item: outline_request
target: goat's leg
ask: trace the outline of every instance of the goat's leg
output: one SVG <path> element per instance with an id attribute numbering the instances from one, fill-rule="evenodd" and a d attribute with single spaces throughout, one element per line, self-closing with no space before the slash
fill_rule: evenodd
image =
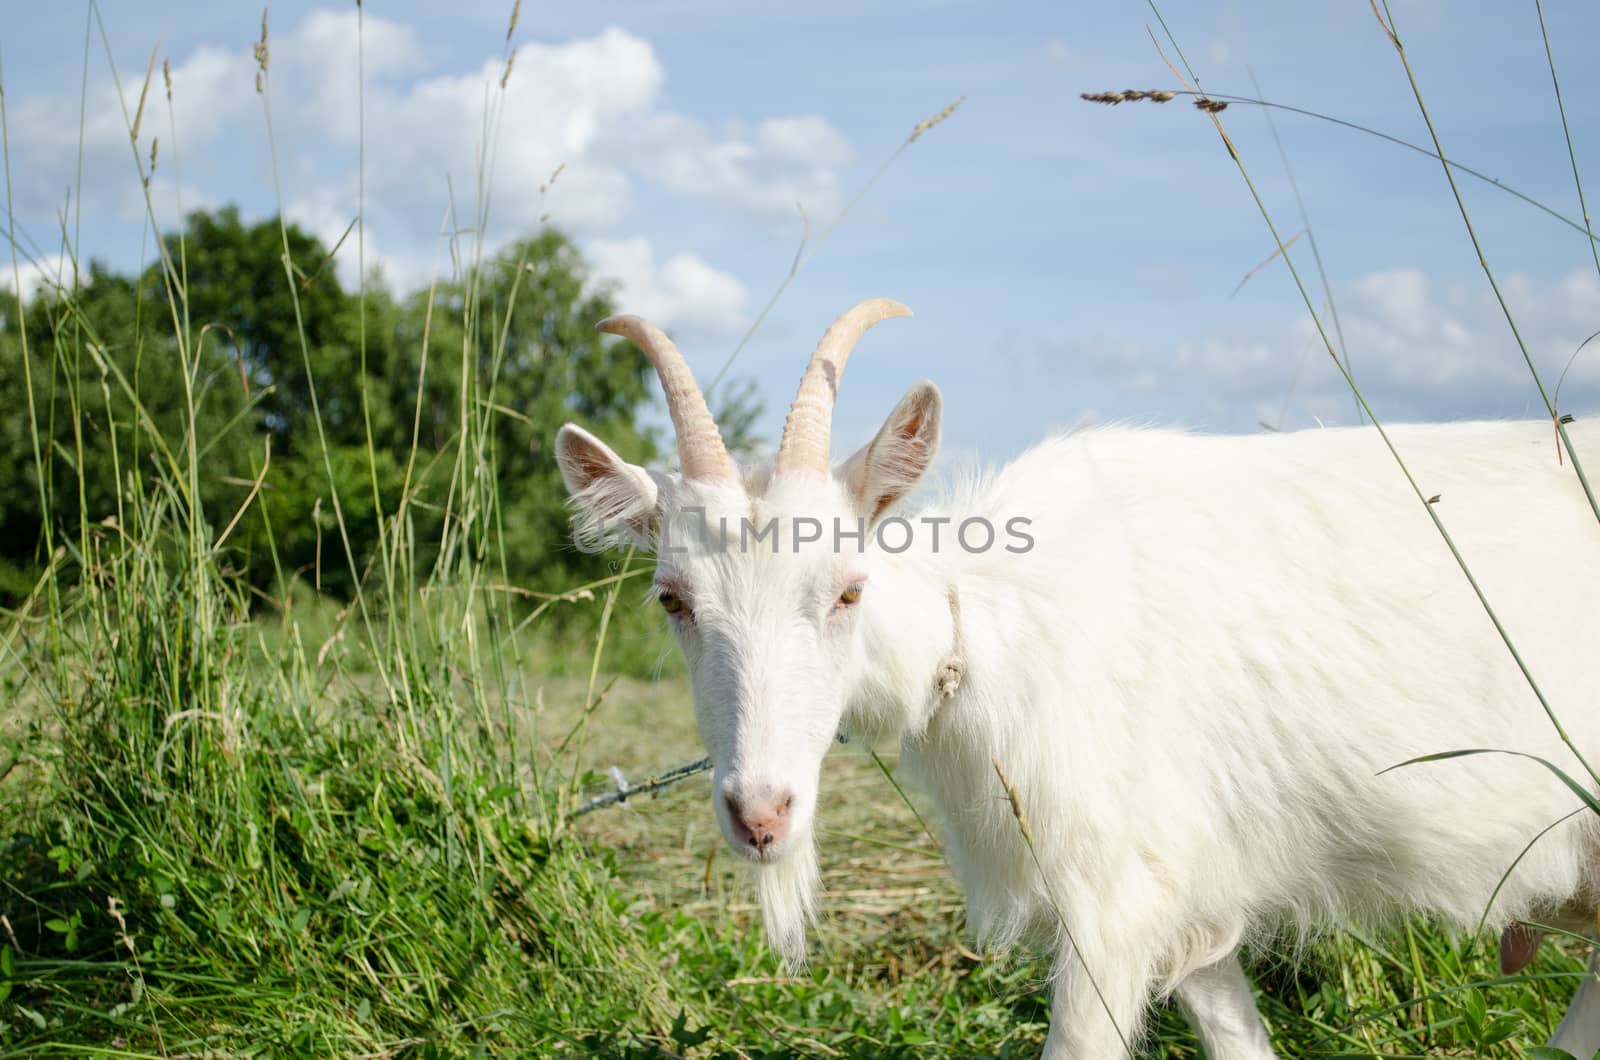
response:
<path id="1" fill-rule="evenodd" d="M 1251 987 L 1236 957 L 1229 958 L 1193 973 L 1177 987 L 1176 996 L 1188 1020 L 1200 1038 L 1208 1060 L 1272 1060 L 1276 1057 L 1256 1010 Z"/>
<path id="2" fill-rule="evenodd" d="M 1129 1057 L 1128 1047 L 1136 1047 L 1148 999 L 1147 965 L 1101 952 L 1099 957 L 1090 955 L 1084 960 L 1070 950 L 1059 959 L 1066 963 L 1057 973 L 1052 1002 L 1051 1027 L 1045 1043 L 1042 1060 L 1106 1060 Z"/>
<path id="3" fill-rule="evenodd" d="M 1600 950 L 1595 950 L 1591 955 L 1585 976 L 1560 1024 L 1549 1041 L 1550 1045 L 1564 1050 L 1581 1060 L 1592 1060 L 1600 1046 L 1600 977 Z"/>

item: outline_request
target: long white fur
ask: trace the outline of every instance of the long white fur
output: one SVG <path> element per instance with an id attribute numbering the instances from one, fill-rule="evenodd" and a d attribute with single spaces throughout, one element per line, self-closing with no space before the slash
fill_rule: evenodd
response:
<path id="1" fill-rule="evenodd" d="M 1476 746 L 1540 754 L 1581 775 L 1397 466 L 1371 427 L 1239 438 L 1105 427 L 1052 438 L 997 472 L 961 484 L 924 515 L 1030 520 L 1032 551 L 967 553 L 945 531 L 938 551 L 923 532 L 906 554 L 836 552 L 828 540 L 795 554 L 697 549 L 659 559 L 658 578 L 693 596 L 694 621 L 678 623 L 703 736 L 716 763 L 714 803 L 726 829 L 725 792 L 793 790 L 792 835 L 758 871 L 770 938 L 793 957 L 817 902 L 813 817 L 821 763 L 837 724 L 902 741 L 902 763 L 942 812 L 949 856 L 967 894 L 972 930 L 991 945 L 1031 940 L 1056 952 L 1053 1019 L 1045 1056 L 1101 1060 L 1138 1038 L 1149 1001 L 1176 993 L 1214 1058 L 1272 1056 L 1235 957 L 1241 945 L 1422 912 L 1471 930 L 1507 868 L 1532 837 L 1580 802 L 1537 762 L 1497 754 L 1384 770 L 1415 756 Z M 1569 466 L 1560 466 L 1547 422 L 1396 426 L 1391 433 L 1578 748 L 1600 765 L 1600 531 Z M 652 500 L 668 523 L 695 504 L 723 514 L 851 520 L 907 487 L 903 467 L 862 468 L 863 452 L 835 480 L 676 485 Z M 1539 840 L 1499 891 L 1489 922 L 1561 919 L 1600 900 L 1600 821 L 1583 812 Z M 1043 870 L 1078 948 L 1070 945 L 992 769 L 1000 760 L 1029 813 Z M 953 700 L 935 694 L 931 677 L 956 636 L 946 592 L 959 591 L 967 671 Z M 1600 1019 L 1575 1010 L 1568 1048 L 1585 1057 L 1600 1045 Z M 829 605 L 844 578 L 866 578 L 860 603 L 843 614 Z M 1579 448 L 1596 436 L 1581 422 L 1570 429 Z"/>

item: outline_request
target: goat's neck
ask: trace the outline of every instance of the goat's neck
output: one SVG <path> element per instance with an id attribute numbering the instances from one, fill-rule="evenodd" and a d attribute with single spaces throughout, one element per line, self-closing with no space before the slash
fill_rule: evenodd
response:
<path id="1" fill-rule="evenodd" d="M 959 640 L 956 615 L 951 602 L 952 591 L 960 592 L 954 573 L 935 557 L 906 555 L 883 567 L 873 580 L 872 605 L 864 610 L 863 677 L 850 709 L 851 726 L 880 737 L 919 738 L 946 699 L 937 686 L 940 668 L 948 661 Z"/>

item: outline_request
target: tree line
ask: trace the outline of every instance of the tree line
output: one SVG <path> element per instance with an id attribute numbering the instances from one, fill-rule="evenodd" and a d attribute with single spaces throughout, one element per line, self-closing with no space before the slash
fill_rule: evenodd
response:
<path id="1" fill-rule="evenodd" d="M 511 245 L 485 263 L 429 290 L 398 297 L 374 275 L 360 294 L 342 286 L 325 245 L 299 228 L 271 219 L 248 225 L 232 207 L 189 215 L 182 232 L 164 236 L 165 259 L 132 276 L 91 263 L 69 290 L 46 291 L 27 302 L 18 321 L 13 301 L 0 340 L 0 390 L 9 404 L 0 420 L 0 601 L 12 607 L 38 584 L 52 542 L 82 567 L 87 525 L 110 525 L 134 493 L 160 494 L 161 483 L 181 479 L 192 416 L 198 502 L 213 535 L 229 526 L 223 558 L 264 602 L 280 599 L 297 582 L 343 596 L 371 572 L 383 515 L 392 516 L 405 492 L 404 537 L 413 569 L 425 573 L 464 490 L 482 487 L 492 502 L 496 570 L 520 585 L 561 589 L 603 574 L 603 560 L 575 551 L 551 442 L 559 424 L 572 419 L 602 434 L 627 460 L 649 461 L 663 443 L 639 418 L 652 399 L 650 364 L 634 346 L 596 333 L 592 325 L 615 310 L 570 238 L 551 228 Z M 756 410 L 746 386 L 718 411 L 733 446 L 746 445 Z M 463 446 L 463 422 L 480 424 Z M 481 547 L 486 539 L 468 537 L 460 547 Z M 335 489 L 344 527 L 335 522 Z"/>

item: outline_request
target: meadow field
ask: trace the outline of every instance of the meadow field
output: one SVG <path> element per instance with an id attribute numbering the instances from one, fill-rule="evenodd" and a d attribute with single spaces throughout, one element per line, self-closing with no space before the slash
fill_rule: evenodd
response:
<path id="1" fill-rule="evenodd" d="M 579 554 L 565 538 L 565 504 L 545 441 L 566 417 L 622 429 L 629 457 L 663 459 L 670 446 L 640 413 L 652 402 L 643 356 L 588 331 L 612 307 L 583 287 L 577 253 L 552 230 L 499 250 L 463 238 L 460 270 L 408 300 L 373 285 L 342 291 L 324 245 L 278 219 L 251 227 L 225 211 L 200 212 L 183 231 L 153 231 L 145 271 L 121 278 L 78 267 L 0 311 L 0 527 L 13 541 L 0 572 L 0 1056 L 513 1056 L 630 1058 L 1035 1057 L 1048 1027 L 1048 964 L 1030 952 L 974 953 L 930 809 L 895 781 L 896 748 L 840 744 L 825 763 L 820 835 L 826 896 L 810 967 L 788 970 L 766 948 L 743 864 L 722 848 L 704 775 L 588 813 L 587 800 L 700 758 L 686 679 L 657 614 L 642 607 L 649 556 Z M 1394 932 L 1337 932 L 1294 953 L 1257 954 L 1251 966 L 1273 1040 L 1284 1056 L 1538 1056 L 1584 966 L 1579 945 L 1552 941 L 1523 975 L 1501 976 L 1493 936 L 1456 937 L 1420 920 Z M 122 83 L 135 150 L 129 181 L 151 183 L 138 123 L 164 124 L 161 71 Z M 1142 1056 L 1200 1056 L 1177 1009 L 1163 1006 Z M 539 340 L 560 363 L 530 378 L 517 344 Z M 250 284 L 250 319 L 229 316 L 240 274 Z"/>

